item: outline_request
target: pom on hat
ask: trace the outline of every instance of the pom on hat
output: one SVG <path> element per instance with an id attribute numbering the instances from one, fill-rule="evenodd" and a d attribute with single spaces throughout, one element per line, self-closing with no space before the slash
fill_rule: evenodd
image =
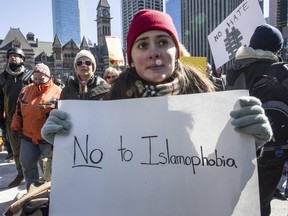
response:
<path id="1" fill-rule="evenodd" d="M 280 31 L 276 28 L 270 25 L 267 24 L 261 25 L 256 28 L 250 40 L 250 45 L 248 45 L 254 49 L 261 49 L 261 50 L 274 52 L 278 51 L 282 48 L 284 40 L 283 41 L 283 37 Z"/>
<path id="2" fill-rule="evenodd" d="M 76 65 L 77 67 L 76 63 L 81 57 L 85 57 L 89 58 L 92 61 L 93 67 L 94 72 L 96 69 L 96 61 L 93 55 L 90 51 L 86 50 L 80 50 L 82 51 L 78 52 L 74 60 L 74 68 L 76 71 Z"/>
<path id="3" fill-rule="evenodd" d="M 128 63 L 130 66 L 132 61 L 131 54 L 132 47 L 137 37 L 141 34 L 147 31 L 154 30 L 159 30 L 167 32 L 172 38 L 174 41 L 177 48 L 178 53 L 178 57 L 180 57 L 180 49 L 178 36 L 176 28 L 171 17 L 166 13 L 160 11 L 148 9 L 143 9 L 138 12 L 134 17 L 130 25 L 130 27 L 127 36 L 127 53 Z"/>
<path id="4" fill-rule="evenodd" d="M 39 63 L 38 65 L 37 63 L 33 69 L 33 73 L 37 73 L 35 72 L 41 73 L 47 76 L 48 77 L 50 77 L 50 70 L 48 66 L 42 63 Z"/>

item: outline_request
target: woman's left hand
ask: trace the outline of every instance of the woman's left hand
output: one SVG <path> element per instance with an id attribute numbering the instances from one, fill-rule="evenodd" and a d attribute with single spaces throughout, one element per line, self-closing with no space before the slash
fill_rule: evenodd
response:
<path id="1" fill-rule="evenodd" d="M 260 100 L 254 97 L 247 96 L 245 97 L 240 97 L 239 102 L 241 107 L 239 110 L 235 110 L 230 113 L 231 118 L 235 118 L 231 122 L 237 131 L 252 135 L 255 137 L 255 142 L 257 147 L 265 143 L 271 139 L 273 135 L 272 129 L 268 119 L 265 114 L 264 110 L 261 106 Z"/>

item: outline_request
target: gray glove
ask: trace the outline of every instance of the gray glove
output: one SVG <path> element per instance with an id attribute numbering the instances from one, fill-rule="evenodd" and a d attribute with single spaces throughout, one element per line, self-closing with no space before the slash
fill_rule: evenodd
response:
<path id="1" fill-rule="evenodd" d="M 257 147 L 263 144 L 271 139 L 273 134 L 269 121 L 265 114 L 264 110 L 261 106 L 260 100 L 254 97 L 248 96 L 246 97 L 240 97 L 239 101 L 241 108 L 238 110 L 232 111 L 230 114 L 231 117 L 234 118 L 231 123 L 235 126 L 235 130 L 241 132 L 255 136 L 255 142 Z"/>
<path id="2" fill-rule="evenodd" d="M 50 114 L 48 118 L 43 126 L 41 130 L 41 134 L 44 139 L 48 142 L 52 144 L 54 143 L 55 134 L 58 133 L 64 134 L 68 134 L 71 127 L 71 124 L 68 120 L 67 122 L 67 117 L 68 117 L 66 112 L 57 109 L 53 109 L 50 113 Z"/>

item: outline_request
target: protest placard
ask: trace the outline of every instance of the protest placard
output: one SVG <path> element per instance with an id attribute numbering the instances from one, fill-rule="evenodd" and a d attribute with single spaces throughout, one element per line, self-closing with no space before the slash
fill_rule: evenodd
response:
<path id="1" fill-rule="evenodd" d="M 123 51 L 121 47 L 121 43 L 119 38 L 115 36 L 105 36 L 105 39 L 108 51 L 109 59 L 109 67 L 115 67 L 124 66 L 125 64 L 124 58 Z"/>
<path id="2" fill-rule="evenodd" d="M 264 16 L 259 4 L 258 0 L 245 0 L 218 26 L 208 35 L 208 39 L 213 57 L 216 68 L 220 67 L 234 57 L 237 50 L 240 46 L 249 45 L 250 38 L 254 32 L 255 28 L 260 25 L 265 23 Z"/>
<path id="3" fill-rule="evenodd" d="M 107 101 L 60 101 L 59 108 L 66 111 L 72 124 L 72 128 L 69 135 L 57 135 L 54 144 L 50 209 L 50 216 L 61 216 L 65 215 L 74 216 L 84 215 L 119 216 L 156 216 L 163 215 L 167 216 L 240 215 L 259 216 L 259 197 L 255 150 L 253 137 L 235 131 L 231 123 L 230 111 L 238 107 L 237 99 L 241 96 L 248 95 L 246 90 L 175 96 Z"/>

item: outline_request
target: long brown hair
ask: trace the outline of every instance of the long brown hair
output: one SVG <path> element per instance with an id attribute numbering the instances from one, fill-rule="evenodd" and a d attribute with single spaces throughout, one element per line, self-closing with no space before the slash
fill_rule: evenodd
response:
<path id="1" fill-rule="evenodd" d="M 195 67 L 193 67 L 181 62 L 178 60 L 176 68 L 172 76 L 165 81 L 166 83 L 171 81 L 177 77 L 179 80 L 180 90 L 180 94 L 189 94 L 198 93 L 211 92 L 215 91 L 213 83 L 202 73 Z M 144 84 L 152 85 L 156 85 L 152 83 L 148 83 L 141 78 L 136 72 L 135 68 L 128 68 L 119 75 L 114 82 L 111 88 L 109 93 L 105 96 L 104 100 L 120 99 L 137 98 L 141 97 L 140 93 L 135 83 L 140 81 Z"/>

